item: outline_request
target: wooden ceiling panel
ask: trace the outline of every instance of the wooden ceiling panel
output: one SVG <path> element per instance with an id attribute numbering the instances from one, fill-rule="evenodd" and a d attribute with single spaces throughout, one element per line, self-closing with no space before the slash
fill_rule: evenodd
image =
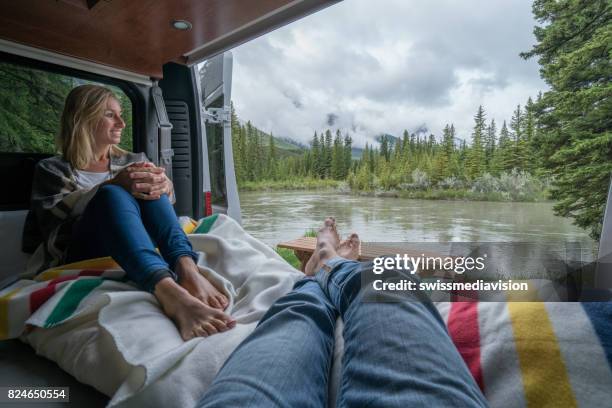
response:
<path id="1" fill-rule="evenodd" d="M 19 43 L 161 79 L 163 64 L 170 61 L 189 63 L 187 56 L 199 50 L 220 50 L 210 46 L 226 38 L 222 48 L 235 45 L 336 2 L 336 0 L 102 0 L 98 1 L 74 0 L 0 0 L 0 38 Z M 175 20 L 186 20 L 192 23 L 193 29 L 185 31 L 176 30 L 170 24 Z"/>

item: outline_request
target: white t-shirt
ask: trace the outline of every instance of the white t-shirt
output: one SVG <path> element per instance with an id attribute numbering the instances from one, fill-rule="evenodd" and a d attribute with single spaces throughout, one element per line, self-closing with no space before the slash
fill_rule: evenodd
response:
<path id="1" fill-rule="evenodd" d="M 76 181 L 78 186 L 83 189 L 90 189 L 99 184 L 110 179 L 110 171 L 102 172 L 93 172 L 80 170 L 76 170 Z"/>

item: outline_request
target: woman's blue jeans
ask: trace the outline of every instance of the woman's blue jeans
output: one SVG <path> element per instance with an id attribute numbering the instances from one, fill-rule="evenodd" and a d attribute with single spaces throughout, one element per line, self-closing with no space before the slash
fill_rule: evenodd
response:
<path id="1" fill-rule="evenodd" d="M 304 278 L 296 284 L 293 291 L 277 301 L 266 314 L 252 334 L 234 351 L 220 371 L 198 407 L 325 407 L 334 343 L 334 331 L 337 315 L 343 318 L 345 347 L 342 366 L 342 381 L 336 403 L 340 407 L 479 407 L 488 406 L 485 399 L 447 333 L 443 320 L 429 298 L 425 294 L 401 295 L 415 297 L 404 301 L 369 303 L 363 301 L 365 290 L 361 290 L 361 274 L 364 264 L 335 257 L 327 263 L 329 273 L 322 269 L 312 278 Z M 406 279 L 417 279 L 405 275 Z"/>
<path id="2" fill-rule="evenodd" d="M 72 262 L 106 256 L 110 256 L 125 270 L 127 277 L 143 289 L 152 292 L 157 282 L 166 277 L 176 278 L 173 269 L 179 257 L 188 255 L 197 261 L 197 256 L 178 222 L 175 212 L 166 195 L 157 200 L 150 201 L 137 199 L 120 186 L 112 185 L 104 185 L 99 188 L 96 194 L 88 204 L 81 219 L 75 223 L 70 246 L 68 250 L 67 262 Z"/>

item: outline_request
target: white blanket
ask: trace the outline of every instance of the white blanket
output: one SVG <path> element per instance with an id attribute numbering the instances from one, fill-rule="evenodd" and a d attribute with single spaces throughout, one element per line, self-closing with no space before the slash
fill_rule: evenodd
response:
<path id="1" fill-rule="evenodd" d="M 183 342 L 173 323 L 162 312 L 154 296 L 119 282 L 113 284 L 113 290 L 99 289 L 85 300 L 89 304 L 79 306 L 84 312 L 56 327 L 47 329 L 37 328 L 21 338 L 34 347 L 37 353 L 57 362 L 61 367 L 82 382 L 93 386 L 111 397 L 109 407 L 139 406 L 192 407 L 205 392 L 219 369 L 232 351 L 254 328 L 263 315 L 278 298 L 290 291 L 293 284 L 304 275 L 290 266 L 271 248 L 247 234 L 236 222 L 221 214 L 208 234 L 194 234 L 189 236 L 195 251 L 202 253 L 198 263 L 203 274 L 229 295 L 230 305 L 227 310 L 237 321 L 236 327 L 227 332 Z M 40 327 L 36 312 L 27 322 Z"/>

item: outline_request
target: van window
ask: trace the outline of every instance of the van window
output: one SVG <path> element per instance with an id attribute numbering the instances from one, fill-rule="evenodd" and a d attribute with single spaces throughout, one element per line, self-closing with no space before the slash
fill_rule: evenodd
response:
<path id="1" fill-rule="evenodd" d="M 71 89 L 77 86 L 94 82 L 59 74 L 51 73 L 12 64 L 0 62 L 0 152 L 7 153 L 55 153 L 55 137 L 59 131 L 59 122 L 65 99 Z M 121 104 L 126 125 L 120 146 L 124 149 L 131 151 L 133 147 L 132 134 L 132 106 L 128 96 L 117 87 L 105 85 L 111 89 L 117 96 Z"/>

